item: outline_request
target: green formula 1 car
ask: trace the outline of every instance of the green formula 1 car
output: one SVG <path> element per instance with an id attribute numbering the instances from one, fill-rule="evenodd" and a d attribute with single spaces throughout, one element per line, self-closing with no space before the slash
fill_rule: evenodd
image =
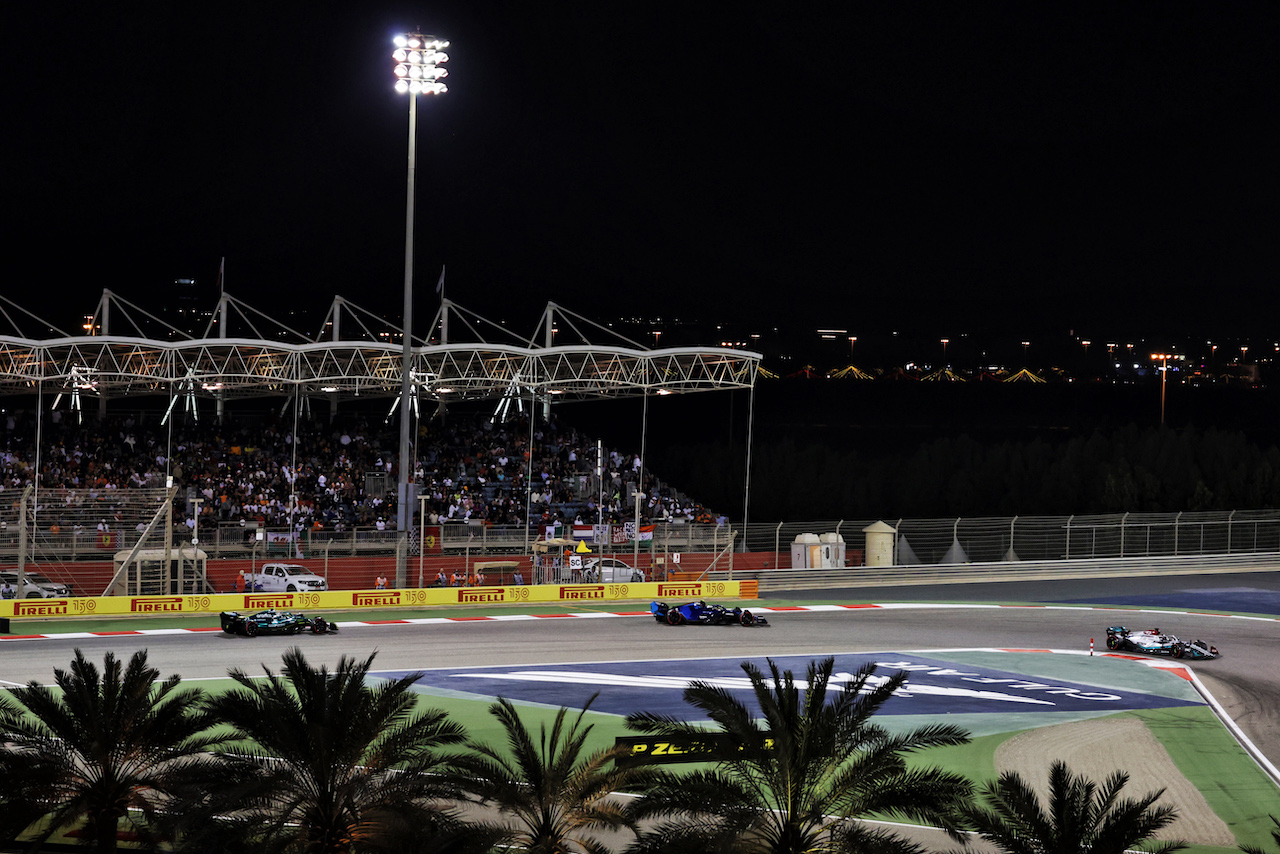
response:
<path id="1" fill-rule="evenodd" d="M 315 634 L 336 633 L 339 629 L 338 625 L 321 617 L 309 618 L 299 612 L 285 612 L 272 609 L 244 615 L 234 611 L 220 613 L 221 628 L 225 633 L 250 637 L 261 635 L 289 635 L 308 632 Z"/>

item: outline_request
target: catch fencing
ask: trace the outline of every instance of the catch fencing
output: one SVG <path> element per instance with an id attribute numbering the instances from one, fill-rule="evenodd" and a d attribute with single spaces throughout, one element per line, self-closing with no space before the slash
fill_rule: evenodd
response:
<path id="1" fill-rule="evenodd" d="M 789 562 L 789 545 L 801 534 L 837 533 L 858 557 L 846 562 L 859 566 L 867 527 L 881 521 L 894 529 L 893 565 L 900 566 L 1033 561 L 1093 560 L 1148 557 L 1248 554 L 1280 552 L 1280 510 L 1254 510 L 1052 516 L 981 517 L 937 519 L 877 519 L 806 522 L 753 523 L 745 527 L 742 551 L 774 551 L 783 563 Z"/>
<path id="2" fill-rule="evenodd" d="M 790 544 L 802 534 L 838 534 L 847 545 L 849 565 L 861 565 L 866 528 L 879 521 L 895 529 L 893 565 L 913 565 L 1264 553 L 1280 551 L 1280 511 L 1272 510 L 1134 513 L 1095 515 L 793 521 L 741 524 L 654 523 L 652 537 L 638 544 L 642 553 L 720 552 L 733 536 L 738 552 L 775 552 L 781 563 L 789 563 Z M 213 525 L 196 530 L 178 523 L 172 532 L 173 544 L 190 544 L 194 537 L 210 559 L 303 554 L 339 557 L 394 554 L 402 541 L 397 531 L 367 528 L 290 531 L 289 527 Z M 27 522 L 30 547 L 36 560 L 100 560 L 106 552 L 130 548 L 140 534 L 131 523 L 154 512 L 162 493 L 149 490 L 135 517 L 115 526 L 106 538 L 94 526 L 100 515 L 88 510 L 84 526 L 51 530 L 30 517 Z M 527 554 L 542 532 L 527 527 L 450 523 L 409 532 L 409 553 L 494 555 Z M 15 560 L 21 524 L 15 506 L 0 510 L 0 560 Z M 635 543 L 615 544 L 606 551 L 631 552 Z"/>
<path id="3" fill-rule="evenodd" d="M 680 568 L 679 554 L 718 555 L 732 545 L 733 555 L 749 554 L 756 560 L 737 563 L 780 572 L 791 568 L 791 543 L 804 534 L 837 534 L 846 543 L 845 567 L 864 566 L 865 529 L 879 521 L 893 529 L 892 567 L 972 567 L 979 576 L 983 565 L 1177 558 L 1280 554 L 1280 509 L 1165 513 L 1129 513 L 1093 515 L 793 521 L 742 524 L 655 523 L 649 540 L 593 547 L 594 554 L 647 557 L 638 563 L 674 570 Z M 357 558 L 382 558 L 406 550 L 409 555 L 470 560 L 486 557 L 527 556 L 542 532 L 532 527 L 453 523 L 419 527 L 402 537 L 397 531 L 371 528 L 290 530 L 286 527 L 226 524 L 191 527 L 175 521 L 168 533 L 173 549 L 190 548 L 194 539 L 210 561 Z M 52 526 L 45 522 L 50 505 L 67 507 L 68 496 L 46 491 L 38 503 L 29 503 L 25 524 L 17 500 L 0 507 L 0 565 L 13 568 L 21 551 L 48 576 L 59 580 L 79 562 L 110 560 L 115 552 L 130 549 L 143 534 L 145 518 L 158 518 L 164 495 L 160 490 L 121 490 L 77 506 L 76 524 Z M 104 516 L 112 522 L 109 533 L 95 527 Z M 153 525 L 148 537 L 153 542 L 162 533 Z M 734 561 L 721 561 L 714 567 L 718 572 Z M 692 566 L 708 567 L 707 557 Z"/>

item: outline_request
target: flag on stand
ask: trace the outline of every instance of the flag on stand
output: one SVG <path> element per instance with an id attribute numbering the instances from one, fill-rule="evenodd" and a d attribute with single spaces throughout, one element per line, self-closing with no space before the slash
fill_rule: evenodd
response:
<path id="1" fill-rule="evenodd" d="M 592 525 L 578 524 L 574 524 L 572 530 L 572 534 L 575 539 L 582 540 L 594 540 L 594 528 Z"/>
<path id="2" fill-rule="evenodd" d="M 622 527 L 624 533 L 625 541 L 652 541 L 655 525 L 640 526 L 637 528 L 634 522 L 626 522 Z M 615 535 L 615 542 L 619 541 Z"/>

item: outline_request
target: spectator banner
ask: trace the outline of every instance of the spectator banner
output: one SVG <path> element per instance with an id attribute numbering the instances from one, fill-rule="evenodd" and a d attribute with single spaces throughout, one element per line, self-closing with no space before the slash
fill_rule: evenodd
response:
<path id="1" fill-rule="evenodd" d="M 640 526 L 637 533 L 637 528 L 634 522 L 626 522 L 623 526 L 625 538 L 622 542 L 628 542 L 636 540 L 643 541 L 651 541 L 653 538 L 655 526 L 651 525 Z M 615 534 L 614 542 L 618 542 Z"/>
<path id="2" fill-rule="evenodd" d="M 704 598 L 735 599 L 756 596 L 754 583 L 733 581 L 669 582 L 570 584 L 546 584 L 518 587 L 490 586 L 284 593 L 246 593 L 62 598 L 0 600 L 0 618 L 16 619 L 79 618 L 195 614 L 215 615 L 221 611 L 253 612 L 270 609 L 311 611 L 410 608 L 457 605 L 484 605 L 625 600 L 684 600 Z M 405 618 L 426 616 L 444 618 L 455 616 L 448 608 L 424 614 L 409 614 Z M 354 613 L 347 619 L 358 620 L 360 615 Z"/>
<path id="3" fill-rule="evenodd" d="M 96 543 L 97 548 L 107 550 L 116 550 L 119 546 L 119 532 L 98 532 Z"/>

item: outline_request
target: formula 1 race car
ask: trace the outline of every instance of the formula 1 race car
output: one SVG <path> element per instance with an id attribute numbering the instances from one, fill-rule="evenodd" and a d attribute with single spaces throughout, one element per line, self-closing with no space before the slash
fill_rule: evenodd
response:
<path id="1" fill-rule="evenodd" d="M 657 622 L 675 626 L 688 624 L 705 625 L 740 625 L 746 627 L 769 625 L 767 619 L 753 614 L 748 610 L 737 607 L 729 608 L 719 605 L 709 604 L 701 600 L 673 606 L 666 603 L 654 601 L 650 607 L 651 613 Z"/>
<path id="2" fill-rule="evenodd" d="M 1162 633 L 1158 628 L 1143 630 L 1130 630 L 1122 626 L 1107 627 L 1107 646 L 1110 650 L 1139 652 L 1150 654 L 1169 655 L 1175 658 L 1205 659 L 1216 658 L 1219 654 L 1217 648 L 1207 644 L 1200 640 L 1190 641 L 1183 641 L 1172 635 Z"/>
<path id="3" fill-rule="evenodd" d="M 222 631 L 228 634 L 236 634 L 249 637 L 270 634 L 295 634 L 308 631 L 314 634 L 322 634 L 339 631 L 338 625 L 321 617 L 309 618 L 298 612 L 283 612 L 272 609 L 244 615 L 234 611 L 220 613 Z"/>

